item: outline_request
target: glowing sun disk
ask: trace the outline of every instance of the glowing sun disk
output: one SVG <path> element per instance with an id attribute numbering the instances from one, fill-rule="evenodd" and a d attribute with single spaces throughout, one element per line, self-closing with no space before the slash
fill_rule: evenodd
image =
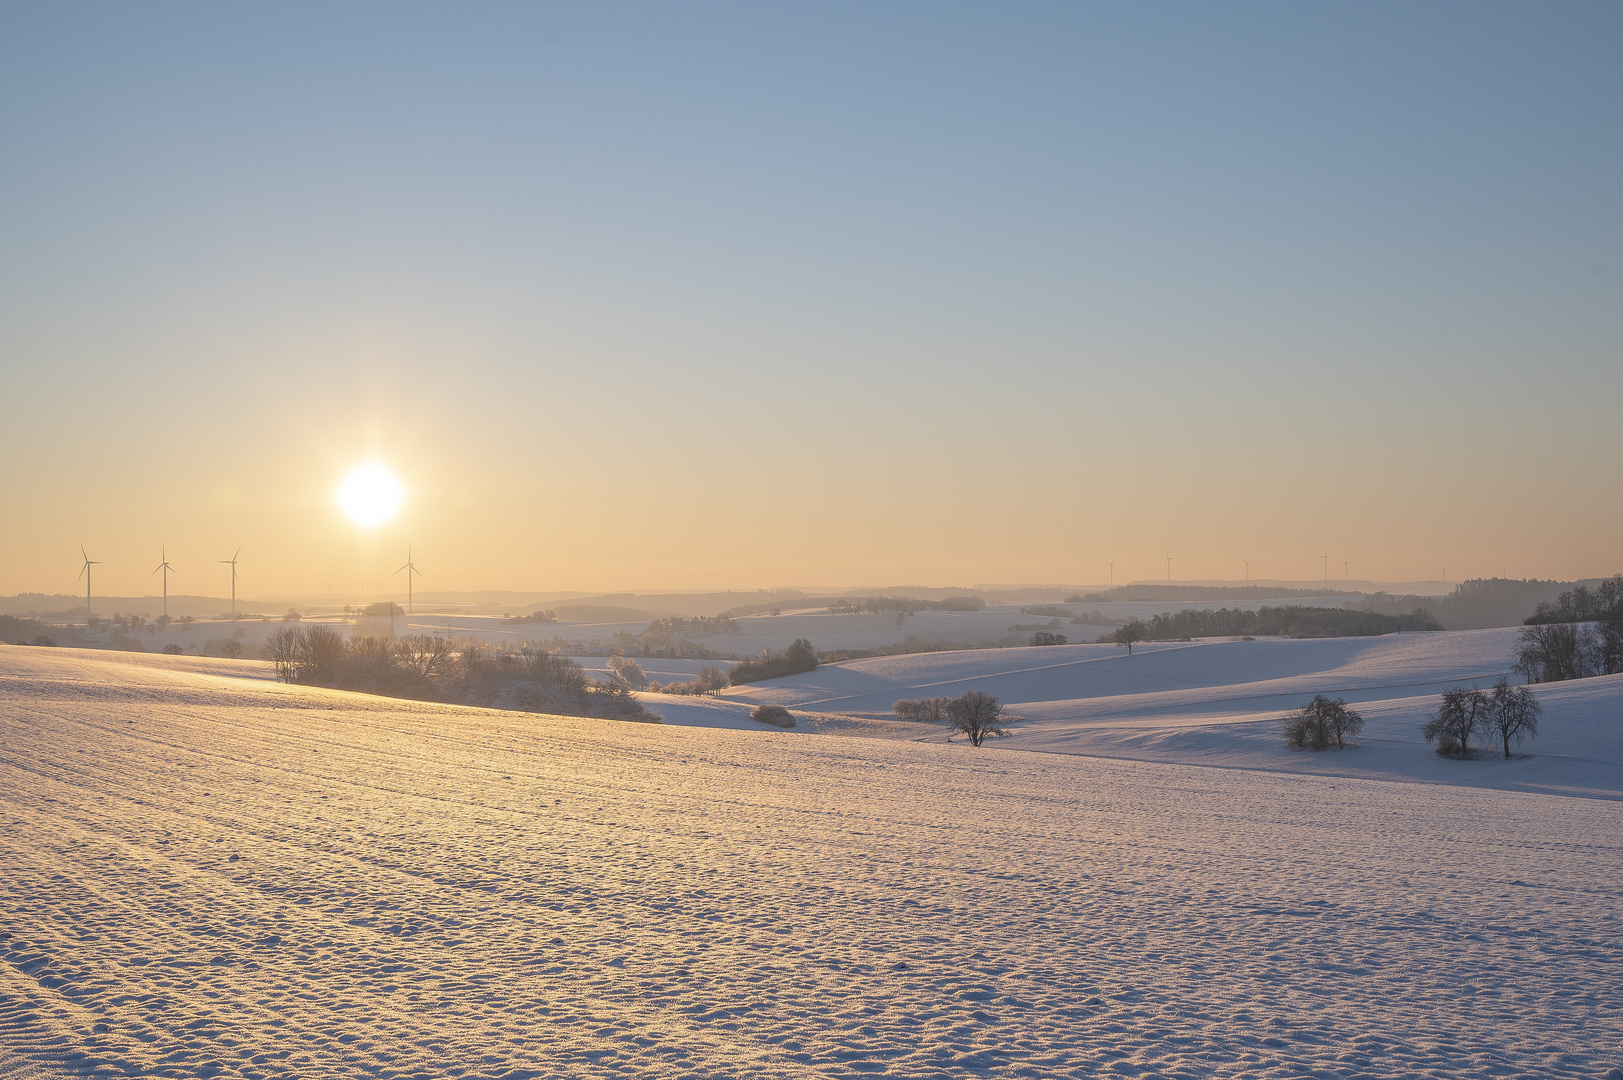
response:
<path id="1" fill-rule="evenodd" d="M 342 481 L 336 496 L 339 505 L 352 520 L 365 527 L 373 527 L 393 517 L 404 499 L 404 487 L 382 464 L 370 463 L 352 469 Z"/>

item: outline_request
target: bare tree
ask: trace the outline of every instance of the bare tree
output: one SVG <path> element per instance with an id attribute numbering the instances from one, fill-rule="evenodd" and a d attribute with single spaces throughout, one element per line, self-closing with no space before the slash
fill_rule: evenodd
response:
<path id="1" fill-rule="evenodd" d="M 1438 755 L 1458 753 L 1463 757 L 1468 756 L 1471 736 L 1479 724 L 1483 724 L 1487 719 L 1491 704 L 1488 696 L 1476 687 L 1445 691 L 1437 711 L 1421 730 L 1427 742 L 1436 742 Z"/>
<path id="2" fill-rule="evenodd" d="M 954 730 L 964 733 L 975 747 L 980 747 L 988 736 L 1003 736 L 1009 734 L 999 723 L 1004 713 L 996 697 L 982 692 L 970 690 L 950 702 L 947 707 L 947 714 Z"/>
<path id="3" fill-rule="evenodd" d="M 450 666 L 453 650 L 449 639 L 422 634 L 409 634 L 397 639 L 394 646 L 395 655 L 400 665 L 418 679 L 426 681 Z"/>
<path id="4" fill-rule="evenodd" d="M 1312 701 L 1301 710 L 1284 718 L 1282 724 L 1286 745 L 1298 749 L 1324 750 L 1333 741 L 1339 749 L 1344 749 L 1346 739 L 1362 731 L 1364 722 L 1360 714 L 1347 708 L 1344 699 L 1316 695 Z"/>
<path id="5" fill-rule="evenodd" d="M 1145 639 L 1147 635 L 1146 628 L 1142 621 L 1134 617 L 1121 626 L 1110 635 L 1111 639 L 1118 645 L 1125 645 L 1131 656 L 1134 643 Z"/>
<path id="6" fill-rule="evenodd" d="M 1494 685 L 1485 726 L 1500 737 L 1506 759 L 1511 758 L 1511 741 L 1519 742 L 1524 738 L 1536 738 L 1543 707 L 1525 686 L 1513 686 L 1502 676 Z"/>
<path id="7" fill-rule="evenodd" d="M 262 656 L 273 662 L 279 680 L 286 683 L 293 683 L 298 675 L 299 661 L 304 647 L 302 627 L 287 625 L 269 633 L 261 645 Z"/>
<path id="8" fill-rule="evenodd" d="M 1518 651 L 1514 669 L 1532 682 L 1551 682 L 1581 678 L 1590 672 L 1592 654 L 1600 653 L 1600 645 L 1593 630 L 1584 624 L 1568 622 L 1527 625 L 1521 629 L 1518 639 Z"/>

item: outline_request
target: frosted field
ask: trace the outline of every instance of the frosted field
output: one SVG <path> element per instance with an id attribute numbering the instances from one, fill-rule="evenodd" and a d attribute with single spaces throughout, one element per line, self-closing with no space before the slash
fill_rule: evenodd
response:
<path id="1" fill-rule="evenodd" d="M 409 703 L 272 683 L 262 663 L 0 647 L 0 1076 L 448 1077 L 717 1076 L 1606 1077 L 1623 1062 L 1623 937 L 1619 899 L 1623 822 L 1618 801 L 1598 798 L 902 741 L 572 720 Z M 1217 663 L 1208 682 L 1151 692 L 1194 695 L 1145 707 L 1064 704 L 1030 732 L 1103 718 L 1171 717 L 1161 733 L 1236 725 L 1251 705 L 1227 701 Z M 1252 682 L 1297 679 L 1305 662 L 1284 652 Z M 800 677 L 799 694 L 825 693 L 810 680 L 879 678 L 836 668 Z M 1609 708 L 1592 702 L 1560 724 L 1577 731 Z M 1011 669 L 945 675 L 1029 680 Z M 1443 679 L 1459 658 L 1437 657 L 1430 673 Z"/>

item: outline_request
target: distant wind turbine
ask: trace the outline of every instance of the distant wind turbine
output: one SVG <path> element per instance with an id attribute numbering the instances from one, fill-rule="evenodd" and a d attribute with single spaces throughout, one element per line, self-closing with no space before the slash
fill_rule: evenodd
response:
<path id="1" fill-rule="evenodd" d="M 1170 585 L 1171 582 L 1171 576 L 1170 571 L 1172 558 L 1168 552 L 1166 556 L 1167 576 L 1167 580 Z"/>
<path id="2" fill-rule="evenodd" d="M 1327 583 L 1328 577 L 1328 551 L 1321 557 L 1324 564 L 1324 579 Z"/>
<path id="3" fill-rule="evenodd" d="M 1350 581 L 1350 577 L 1349 564 L 1348 560 L 1344 557 L 1344 581 Z"/>
<path id="4" fill-rule="evenodd" d="M 1248 581 L 1249 579 L 1249 567 L 1251 560 L 1243 560 L 1245 569 L 1245 580 Z"/>
<path id="5" fill-rule="evenodd" d="M 235 596 L 235 589 L 237 581 L 237 561 L 241 551 L 240 547 L 230 560 L 219 560 L 220 563 L 231 565 L 231 608 L 233 620 L 237 615 L 237 608 Z"/>
<path id="6" fill-rule="evenodd" d="M 156 574 L 161 570 L 163 573 L 163 615 L 167 618 L 167 574 L 174 571 L 172 567 L 167 561 L 166 556 L 166 548 L 161 548 L 161 561 L 158 567 L 151 573 Z"/>
<path id="7" fill-rule="evenodd" d="M 86 601 L 87 621 L 91 615 L 91 587 L 90 566 L 100 564 L 100 560 L 89 560 L 84 548 L 81 543 L 81 551 L 84 562 L 79 576 L 84 578 L 86 586 Z"/>
<path id="8" fill-rule="evenodd" d="M 1112 561 L 1107 563 L 1109 570 L 1110 587 L 1113 589 L 1113 572 L 1114 562 Z"/>
<path id="9" fill-rule="evenodd" d="M 413 607 L 412 579 L 413 575 L 422 576 L 420 571 L 416 568 L 412 560 L 411 546 L 408 544 L 408 558 L 407 563 L 393 573 L 398 574 L 404 571 L 407 572 L 408 596 L 408 613 L 412 613 Z"/>

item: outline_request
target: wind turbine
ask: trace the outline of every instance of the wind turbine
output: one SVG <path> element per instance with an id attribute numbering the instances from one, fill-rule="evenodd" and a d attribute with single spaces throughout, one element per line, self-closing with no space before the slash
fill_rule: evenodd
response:
<path id="1" fill-rule="evenodd" d="M 1112 561 L 1107 563 L 1109 570 L 1110 589 L 1111 587 L 1113 590 L 1113 572 L 1114 562 Z"/>
<path id="2" fill-rule="evenodd" d="M 1321 558 L 1324 564 L 1324 579 L 1327 583 L 1328 577 L 1328 551 Z"/>
<path id="3" fill-rule="evenodd" d="M 1172 559 L 1169 552 L 1166 556 L 1167 576 L 1167 580 L 1170 585 L 1171 582 L 1170 570 Z"/>
<path id="4" fill-rule="evenodd" d="M 100 560 L 89 560 L 84 548 L 81 543 L 81 551 L 84 562 L 80 576 L 84 578 L 86 586 L 86 599 L 87 621 L 91 616 L 90 606 L 91 602 L 91 591 L 90 566 L 100 564 Z"/>
<path id="5" fill-rule="evenodd" d="M 408 597 L 408 613 L 412 613 L 413 605 L 412 581 L 413 575 L 422 576 L 420 571 L 416 569 L 412 559 L 411 546 L 408 544 L 408 558 L 407 563 L 393 573 L 398 574 L 403 571 L 407 571 Z"/>
<path id="6" fill-rule="evenodd" d="M 1343 565 L 1344 569 L 1344 581 L 1350 581 L 1349 562 L 1345 557 Z"/>
<path id="7" fill-rule="evenodd" d="M 156 574 L 161 570 L 163 573 L 163 615 L 167 618 L 167 574 L 174 571 L 172 567 L 167 561 L 166 556 L 166 548 L 161 548 L 161 561 L 158 567 L 151 573 Z"/>
<path id="8" fill-rule="evenodd" d="M 1245 580 L 1249 581 L 1249 567 L 1251 560 L 1243 560 L 1245 571 L 1244 569 Z"/>
<path id="9" fill-rule="evenodd" d="M 240 545 L 231 560 L 217 560 L 222 564 L 228 564 L 231 568 L 231 590 L 232 616 L 234 620 L 237 616 L 237 609 L 235 597 L 235 589 L 237 578 L 237 560 L 241 550 Z"/>

